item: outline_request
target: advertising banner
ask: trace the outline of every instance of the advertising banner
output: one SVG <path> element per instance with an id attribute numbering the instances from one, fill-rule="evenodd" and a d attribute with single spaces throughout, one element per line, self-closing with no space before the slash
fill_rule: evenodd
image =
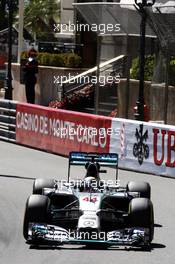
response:
<path id="1" fill-rule="evenodd" d="M 63 110 L 59 110 L 51 108 L 27 104 L 23 104 L 19 103 L 17 106 L 16 117 L 16 139 L 17 143 L 27 145 L 36 148 L 45 150 L 63 155 L 68 155 L 70 151 L 104 152 L 109 152 L 110 137 L 110 133 L 108 133 L 108 129 L 112 127 L 111 126 L 112 118 L 106 118 L 99 116 L 88 114 Z"/>
<path id="2" fill-rule="evenodd" d="M 114 118 L 112 122 L 112 130 L 116 132 L 112 134 L 110 144 L 110 152 L 117 152 L 119 155 L 119 166 L 123 168 L 160 175 L 164 175 L 168 176 L 175 177 L 175 126 L 170 126 L 143 122 L 121 119 Z"/>
<path id="3" fill-rule="evenodd" d="M 70 151 L 103 152 L 119 153 L 119 167 L 125 169 L 149 173 L 158 175 L 175 177 L 175 126 L 171 126 L 123 119 L 100 116 L 77 112 L 62 110 L 58 110 L 51 108 L 19 103 L 17 104 L 16 119 L 16 139 L 17 143 L 63 155 L 68 155 Z"/>

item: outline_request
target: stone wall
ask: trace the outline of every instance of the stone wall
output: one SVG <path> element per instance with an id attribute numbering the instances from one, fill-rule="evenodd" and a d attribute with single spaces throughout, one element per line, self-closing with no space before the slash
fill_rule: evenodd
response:
<path id="1" fill-rule="evenodd" d="M 69 73 L 71 76 L 75 76 L 86 70 L 87 69 L 83 69 L 77 68 L 78 69 L 69 68 L 49 67 L 43 66 L 39 66 L 39 71 L 37 75 L 37 83 L 35 87 L 36 97 L 35 103 L 38 104 L 46 106 L 48 105 L 50 101 L 56 99 L 58 96 L 58 89 L 59 85 L 55 83 L 55 80 L 60 76 L 69 76 Z M 13 100 L 16 100 L 22 102 L 26 102 L 25 90 L 25 86 L 24 85 L 20 83 L 20 65 L 16 63 L 15 62 L 12 66 L 12 74 L 13 82 L 12 80 L 13 92 Z"/>
<path id="2" fill-rule="evenodd" d="M 146 81 L 145 84 L 145 102 L 149 108 L 150 114 L 150 120 L 155 121 L 159 121 L 163 123 L 164 119 L 164 115 L 165 95 L 165 83 L 161 84 L 153 84 L 150 82 Z M 139 88 L 139 81 L 137 80 L 133 80 L 131 79 L 129 83 L 129 91 L 128 93 L 127 84 L 127 80 L 125 79 L 121 79 L 121 80 L 118 87 L 118 117 L 125 118 L 126 118 L 126 105 L 128 102 L 128 118 L 130 119 L 134 119 L 134 112 L 133 108 L 136 104 L 137 98 L 138 100 Z M 167 120 L 167 124 L 174 125 L 175 125 L 175 109 L 174 105 L 175 99 L 175 87 L 173 86 L 169 86 L 168 91 L 168 99 Z"/>
<path id="3" fill-rule="evenodd" d="M 163 84 L 152 84 L 151 87 L 151 93 L 150 95 L 151 103 L 150 107 L 152 120 L 164 120 L 164 116 L 165 100 L 165 83 L 161 83 Z M 175 99 L 175 87 L 173 86 L 169 86 L 168 89 L 168 99 L 167 118 L 167 124 L 175 125 L 175 109 L 174 105 Z"/>
<path id="4" fill-rule="evenodd" d="M 118 117 L 125 118 L 126 118 L 126 104 L 128 104 L 128 118 L 130 119 L 134 119 L 134 107 L 138 98 L 139 90 L 139 81 L 137 80 L 132 80 L 131 78 L 129 85 L 129 90 L 128 92 L 127 85 L 127 80 L 125 79 L 121 79 L 119 84 L 118 87 Z M 151 82 L 145 82 L 145 101 L 148 106 L 150 105 L 150 90 Z"/>

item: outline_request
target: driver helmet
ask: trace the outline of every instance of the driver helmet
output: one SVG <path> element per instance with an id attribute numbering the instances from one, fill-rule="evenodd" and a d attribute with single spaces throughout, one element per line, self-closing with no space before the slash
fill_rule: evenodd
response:
<path id="1" fill-rule="evenodd" d="M 99 178 L 99 165 L 100 164 L 96 163 L 90 162 L 92 163 L 87 163 L 86 166 L 87 174 L 86 172 L 86 177 L 93 177 L 97 179 Z"/>
<path id="2" fill-rule="evenodd" d="M 98 185 L 98 182 L 96 178 L 91 176 L 89 176 L 85 178 L 84 183 L 84 189 L 85 191 L 97 189 Z"/>

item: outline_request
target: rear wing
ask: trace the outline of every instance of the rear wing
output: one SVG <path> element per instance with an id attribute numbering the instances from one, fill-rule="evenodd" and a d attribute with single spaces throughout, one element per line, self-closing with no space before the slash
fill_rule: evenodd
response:
<path id="1" fill-rule="evenodd" d="M 85 166 L 87 162 L 97 162 L 101 165 L 99 166 L 108 167 L 114 167 L 116 170 L 116 181 L 118 177 L 118 154 L 114 153 L 101 153 L 89 152 L 91 153 L 85 152 L 70 152 L 69 154 L 69 158 L 68 177 L 68 181 L 69 183 L 70 175 L 70 169 L 71 165 L 78 166 Z"/>

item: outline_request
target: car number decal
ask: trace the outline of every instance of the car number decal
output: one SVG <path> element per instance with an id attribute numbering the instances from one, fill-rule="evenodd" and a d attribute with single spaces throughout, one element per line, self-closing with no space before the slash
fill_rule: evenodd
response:
<path id="1" fill-rule="evenodd" d="M 97 197 L 90 197 L 92 198 L 88 197 L 84 197 L 83 200 L 83 201 L 96 203 L 97 201 Z"/>

